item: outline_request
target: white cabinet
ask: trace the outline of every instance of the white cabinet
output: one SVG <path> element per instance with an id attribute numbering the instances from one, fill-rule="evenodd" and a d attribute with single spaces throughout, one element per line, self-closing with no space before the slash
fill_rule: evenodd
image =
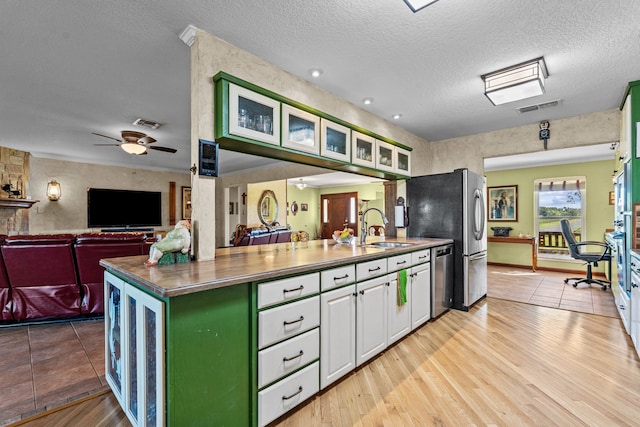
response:
<path id="1" fill-rule="evenodd" d="M 390 345 L 411 332 L 411 304 L 412 296 L 410 274 L 407 272 L 405 291 L 406 289 L 407 301 L 403 304 L 399 299 L 399 289 L 400 291 L 398 272 L 395 273 L 390 273 L 387 277 L 387 345 Z"/>
<path id="2" fill-rule="evenodd" d="M 376 169 L 385 171 L 394 172 L 396 171 L 396 154 L 394 145 L 388 143 L 380 140 L 376 140 Z"/>
<path id="3" fill-rule="evenodd" d="M 411 176 L 411 155 L 410 151 L 404 149 L 396 146 L 395 151 L 395 172 L 402 175 Z"/>
<path id="4" fill-rule="evenodd" d="M 282 106 L 282 146 L 309 153 L 320 155 L 320 121 L 319 117 L 291 106 L 284 104 Z"/>
<path id="5" fill-rule="evenodd" d="M 387 347 L 387 317 L 383 314 L 387 312 L 387 275 L 356 284 L 357 301 L 356 320 L 356 367 L 370 359 L 382 351 Z"/>
<path id="6" fill-rule="evenodd" d="M 277 101 L 237 85 L 229 83 L 229 106 L 228 125 L 230 134 L 276 145 L 280 145 L 280 103 Z"/>
<path id="7" fill-rule="evenodd" d="M 322 118 L 320 122 L 321 124 L 321 140 L 320 138 L 321 149 L 320 153 L 322 156 L 346 162 L 351 162 L 351 130 L 347 127 Z"/>
<path id="8" fill-rule="evenodd" d="M 637 352 L 640 356 L 640 283 L 636 283 L 632 282 L 631 297 L 631 324 L 630 328 L 631 332 L 631 337 Z"/>
<path id="9" fill-rule="evenodd" d="M 320 387 L 323 389 L 355 368 L 356 354 L 356 288 L 354 284 L 321 294 L 321 351 L 320 374 Z"/>
<path id="10" fill-rule="evenodd" d="M 612 292 L 614 296 L 616 306 L 618 310 L 619 314 L 624 326 L 627 333 L 630 333 L 631 312 L 630 307 L 630 299 L 627 293 L 618 285 L 614 285 L 612 288 Z"/>
<path id="11" fill-rule="evenodd" d="M 431 316 L 431 266 L 428 262 L 411 267 L 411 295 L 410 299 L 411 309 L 411 319 L 412 329 L 415 329 L 430 320 Z"/>
<path id="12" fill-rule="evenodd" d="M 376 150 L 375 142 L 375 138 L 352 130 L 352 163 L 358 165 L 366 166 L 371 168 L 375 168 L 376 164 L 375 154 Z"/>
<path id="13" fill-rule="evenodd" d="M 164 303 L 145 293 L 106 271 L 104 282 L 105 299 L 107 306 L 105 313 L 105 368 L 106 378 L 120 404 L 125 410 L 126 415 L 134 426 L 162 426 L 164 422 Z"/>

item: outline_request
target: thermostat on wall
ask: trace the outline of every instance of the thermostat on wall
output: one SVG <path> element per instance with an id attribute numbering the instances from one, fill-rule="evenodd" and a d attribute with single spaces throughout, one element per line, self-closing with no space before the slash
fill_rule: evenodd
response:
<path id="1" fill-rule="evenodd" d="M 210 141 L 199 139 L 199 175 L 217 177 L 218 175 L 218 142 Z"/>

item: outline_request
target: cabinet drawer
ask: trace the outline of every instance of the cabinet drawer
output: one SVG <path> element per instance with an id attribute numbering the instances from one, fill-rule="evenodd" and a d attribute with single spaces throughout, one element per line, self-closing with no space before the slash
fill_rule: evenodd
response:
<path id="1" fill-rule="evenodd" d="M 411 264 L 413 265 L 430 261 L 430 249 L 426 249 L 424 250 L 423 250 L 411 253 L 412 261 L 411 259 Z"/>
<path id="2" fill-rule="evenodd" d="M 258 308 L 261 308 L 288 301 L 319 292 L 319 273 L 298 276 L 269 282 L 260 283 L 258 286 Z"/>
<path id="3" fill-rule="evenodd" d="M 355 265 L 344 266 L 321 272 L 321 290 L 324 291 L 345 285 L 355 282 L 356 277 L 355 272 Z"/>
<path id="4" fill-rule="evenodd" d="M 388 258 L 388 271 L 391 272 L 397 271 L 403 269 L 409 268 L 412 264 L 412 253 L 407 254 L 399 255 Z"/>
<path id="5" fill-rule="evenodd" d="M 282 306 L 259 312 L 258 317 L 258 344 L 260 349 L 311 329 L 319 325 L 319 296 L 295 302 Z"/>
<path id="6" fill-rule="evenodd" d="M 387 258 L 382 258 L 384 259 L 375 260 L 362 263 L 356 265 L 356 276 L 358 281 L 366 280 L 366 279 L 383 275 L 387 273 Z"/>
<path id="7" fill-rule="evenodd" d="M 258 422 L 261 427 L 266 425 L 288 411 L 301 403 L 318 392 L 319 388 L 318 380 L 319 374 L 319 363 L 316 362 L 311 365 L 283 380 L 263 390 L 258 393 Z"/>
<path id="8" fill-rule="evenodd" d="M 264 350 L 261 350 L 258 354 L 258 387 L 260 388 L 296 370 L 314 360 L 318 359 L 319 355 L 319 342 L 320 338 L 319 327 Z"/>

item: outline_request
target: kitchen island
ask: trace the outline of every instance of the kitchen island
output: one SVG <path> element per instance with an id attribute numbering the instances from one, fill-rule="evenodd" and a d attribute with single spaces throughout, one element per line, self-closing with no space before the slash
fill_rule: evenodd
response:
<path id="1" fill-rule="evenodd" d="M 128 257 L 102 260 L 101 265 L 106 268 L 105 286 L 106 378 L 133 425 L 174 425 L 261 426 L 267 424 L 379 353 L 389 345 L 430 319 L 431 292 L 430 253 L 432 248 L 451 243 L 449 239 L 398 239 L 395 246 L 381 247 L 370 245 L 344 245 L 325 240 L 218 249 L 215 260 L 149 267 L 144 265 L 145 257 Z M 398 293 L 405 294 L 405 302 L 399 303 Z"/>

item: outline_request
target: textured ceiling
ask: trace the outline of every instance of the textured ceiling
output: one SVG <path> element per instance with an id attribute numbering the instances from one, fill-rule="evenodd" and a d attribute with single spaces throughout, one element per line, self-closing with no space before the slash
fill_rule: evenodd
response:
<path id="1" fill-rule="evenodd" d="M 172 0 L 53 0 L 0 1 L 0 144 L 49 157 L 144 168 L 187 170 L 190 162 L 189 49 L 177 37 L 189 23 L 242 48 L 359 106 L 364 97 L 374 97 L 374 103 L 364 108 L 388 121 L 395 112 L 403 115 L 396 124 L 428 140 L 432 141 L 617 108 L 627 82 L 640 79 L 639 1 L 475 0 L 441 0 L 414 15 L 402 0 L 251 1 L 195 0 L 180 3 Z M 544 55 L 549 71 L 545 96 L 495 107 L 483 96 L 481 74 Z M 155 151 L 144 157 L 131 157 L 116 147 L 97 147 L 92 144 L 109 142 L 90 133 L 95 132 L 115 136 L 139 117 L 164 123 L 163 128 L 147 132 L 162 145 L 179 149 L 175 155 Z M 560 106 L 526 114 L 517 113 L 515 108 L 560 99 Z M 319 79 L 312 79 L 308 70 L 317 66 L 324 71 Z M 255 159 L 250 167 L 258 167 L 262 159 Z M 221 165 L 227 169 L 232 160 Z"/>

